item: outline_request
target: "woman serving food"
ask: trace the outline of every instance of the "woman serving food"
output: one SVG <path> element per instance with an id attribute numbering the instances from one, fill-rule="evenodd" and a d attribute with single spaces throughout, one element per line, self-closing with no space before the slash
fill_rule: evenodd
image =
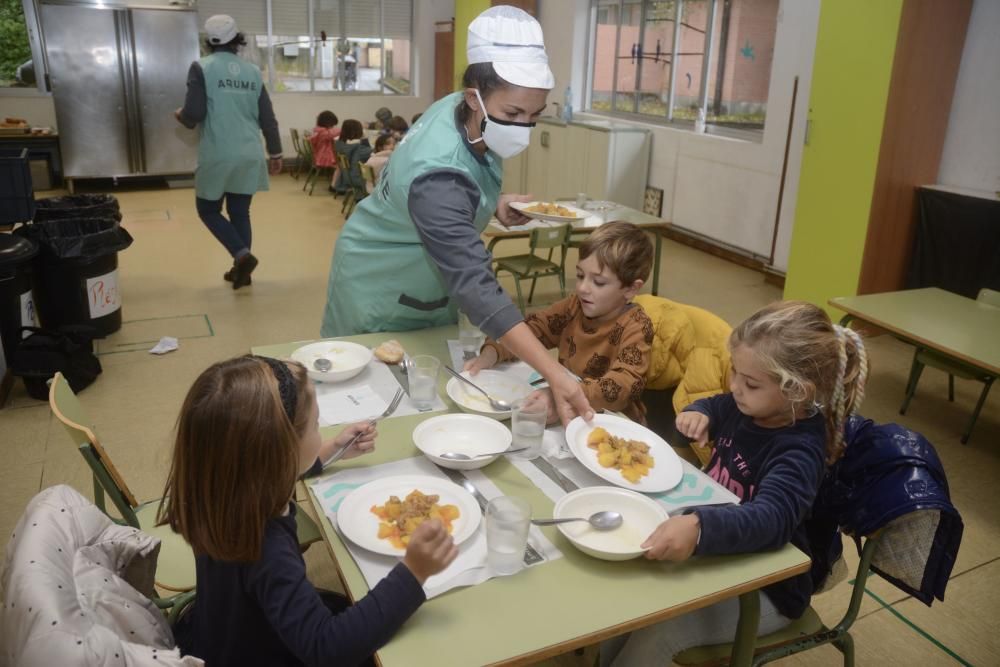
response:
<path id="1" fill-rule="evenodd" d="M 523 10 L 508 6 L 495 6 L 480 14 L 468 27 L 468 66 L 463 77 L 463 89 L 433 104 L 399 144 L 370 196 L 361 201 L 338 238 L 329 276 L 328 295 L 321 332 L 325 338 L 377 331 L 404 331 L 455 323 L 459 307 L 484 332 L 541 373 L 549 382 L 557 411 L 564 422 L 579 414 L 589 419 L 593 413 L 579 385 L 547 354 L 491 271 L 491 257 L 479 236 L 494 214 L 506 227 L 527 222 L 509 203 L 531 199 L 522 195 L 501 194 L 502 162 L 527 148 L 531 130 L 545 106 L 545 97 L 554 84 L 538 22 Z"/>

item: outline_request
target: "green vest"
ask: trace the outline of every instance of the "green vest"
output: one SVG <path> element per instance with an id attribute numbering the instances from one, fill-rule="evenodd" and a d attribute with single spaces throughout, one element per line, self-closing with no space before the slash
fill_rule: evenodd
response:
<path id="1" fill-rule="evenodd" d="M 433 104 L 394 151 L 371 195 L 362 200 L 338 237 L 329 275 L 327 301 L 321 332 L 324 337 L 341 336 L 380 331 L 403 331 L 455 323 L 457 310 L 433 261 L 425 250 L 416 228 L 409 216 L 407 204 L 411 183 L 417 178 L 436 169 L 463 173 L 481 189 L 478 210 L 470 222 L 480 234 L 495 212 L 502 182 L 502 162 L 488 151 L 480 162 L 469 149 L 464 133 L 456 126 L 455 111 L 462 98 L 462 93 L 454 93 Z"/>
<path id="2" fill-rule="evenodd" d="M 258 102 L 263 86 L 260 71 L 256 66 L 229 52 L 220 51 L 201 59 L 200 64 L 204 74 L 207 102 L 207 114 L 200 126 L 200 142 L 195 181 L 197 197 L 214 201 L 222 198 L 225 193 L 249 194 L 268 189 L 267 166 L 259 128 Z"/>

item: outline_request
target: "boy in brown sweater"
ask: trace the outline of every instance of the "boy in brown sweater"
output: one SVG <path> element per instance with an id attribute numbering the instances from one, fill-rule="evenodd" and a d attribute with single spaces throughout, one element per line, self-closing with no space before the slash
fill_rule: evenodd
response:
<path id="1" fill-rule="evenodd" d="M 645 409 L 641 401 L 653 337 L 653 325 L 643 310 L 631 301 L 649 276 L 654 248 L 644 232 L 631 223 L 616 221 L 604 224 L 592 233 L 580 247 L 577 268 L 575 293 L 545 309 L 528 315 L 525 321 L 545 346 L 558 349 L 560 363 L 581 378 L 584 391 L 593 408 L 620 411 L 635 421 L 645 424 Z M 477 357 L 466 364 L 466 369 L 473 373 L 516 358 L 499 343 L 489 338 Z M 554 422 L 557 417 L 549 400 L 549 422 Z"/>

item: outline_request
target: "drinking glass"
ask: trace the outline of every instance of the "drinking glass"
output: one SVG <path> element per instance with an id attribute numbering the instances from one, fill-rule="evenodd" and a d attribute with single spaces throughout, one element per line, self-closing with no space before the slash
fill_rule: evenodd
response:
<path id="1" fill-rule="evenodd" d="M 417 409 L 423 411 L 431 409 L 437 396 L 437 385 L 440 366 L 440 361 L 435 357 L 427 355 L 417 355 L 411 358 L 412 363 L 408 371 L 409 396 L 411 401 Z"/>
<path id="2" fill-rule="evenodd" d="M 522 498 L 507 496 L 500 496 L 487 503 L 486 513 L 487 561 L 491 569 L 499 574 L 512 574 L 521 569 L 526 546 L 531 516 L 531 505 Z"/>
<path id="3" fill-rule="evenodd" d="M 459 312 L 458 318 L 459 338 L 463 353 L 464 360 L 471 359 L 478 355 L 485 341 L 485 336 L 478 327 L 474 325 L 465 313 Z"/>
<path id="4" fill-rule="evenodd" d="M 512 414 L 512 431 L 513 437 L 512 448 L 526 448 L 524 451 L 509 456 L 528 460 L 536 458 L 541 454 L 543 437 L 547 419 L 547 405 L 545 401 L 529 396 L 514 403 Z"/>

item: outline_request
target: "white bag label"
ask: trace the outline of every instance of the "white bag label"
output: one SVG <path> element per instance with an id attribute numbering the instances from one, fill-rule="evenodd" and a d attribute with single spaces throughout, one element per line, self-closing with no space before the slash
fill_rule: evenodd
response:
<path id="1" fill-rule="evenodd" d="M 120 294 L 118 288 L 118 271 L 116 269 L 106 274 L 87 279 L 87 293 L 89 305 L 90 318 L 94 319 L 108 315 L 120 309 L 121 305 Z"/>
<path id="2" fill-rule="evenodd" d="M 39 325 L 37 318 L 37 314 L 34 305 L 31 291 L 30 290 L 20 295 L 21 326 L 28 327 L 38 327 Z M 22 337 L 30 336 L 29 332 L 23 332 Z"/>

